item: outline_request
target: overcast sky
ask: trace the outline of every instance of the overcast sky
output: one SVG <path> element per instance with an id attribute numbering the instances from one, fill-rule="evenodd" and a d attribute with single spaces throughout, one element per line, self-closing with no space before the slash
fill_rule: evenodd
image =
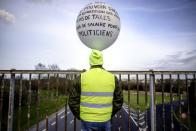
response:
<path id="1" fill-rule="evenodd" d="M 196 70 L 196 0 L 104 0 L 101 2 L 105 2 L 113 6 L 119 14 L 121 21 L 121 30 L 118 38 L 112 46 L 103 51 L 104 59 L 104 67 L 109 70 L 146 70 L 150 69 L 161 70 Z M 56 64 L 62 69 L 68 69 L 72 68 L 81 69 L 88 69 L 89 67 L 88 57 L 91 50 L 80 41 L 76 31 L 76 19 L 79 12 L 84 6 L 95 1 L 87 0 L 0 0 L 0 69 L 8 69 L 12 68 L 19 69 L 34 69 L 36 65 L 40 62 L 46 65 L 52 64 Z"/>

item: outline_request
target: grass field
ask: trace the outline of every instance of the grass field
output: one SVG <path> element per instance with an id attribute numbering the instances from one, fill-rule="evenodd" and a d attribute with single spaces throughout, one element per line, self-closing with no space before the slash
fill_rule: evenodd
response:
<path id="1" fill-rule="evenodd" d="M 56 97 L 55 91 L 50 91 L 42 90 L 41 89 L 39 97 L 40 96 L 39 116 L 38 121 L 40 121 L 46 118 L 47 113 L 46 109 L 48 108 L 48 115 L 49 115 L 64 107 L 65 106 L 65 102 L 67 98 L 67 97 L 63 95 L 58 95 L 60 96 Z M 28 128 L 28 108 L 27 106 L 23 106 L 21 109 L 20 125 L 22 130 L 24 130 Z M 33 104 L 30 109 L 30 127 L 35 124 L 36 124 L 36 119 L 37 121 L 36 115 L 37 111 L 36 106 L 37 105 Z M 15 110 L 14 121 L 14 127 L 15 129 L 18 128 L 18 110 Z M 32 93 L 32 98 L 36 97 L 33 94 Z M 33 101 L 34 99 L 30 100 Z"/>
<path id="2" fill-rule="evenodd" d="M 144 110 L 149 108 L 150 102 L 150 97 L 148 93 L 147 97 L 147 103 L 145 103 L 145 96 L 143 91 L 141 92 L 140 90 L 139 95 L 139 104 L 137 104 L 137 92 L 135 91 L 130 91 L 130 108 L 136 110 L 138 108 L 141 110 L 139 111 L 144 111 Z M 156 97 L 155 95 L 156 98 L 155 103 L 157 104 L 161 104 L 162 102 L 162 95 L 160 93 L 156 93 Z M 127 91 L 123 91 L 123 97 L 124 101 L 128 106 L 128 93 Z M 170 95 L 165 93 L 164 97 L 165 99 L 165 103 L 169 103 L 170 101 Z M 173 95 L 174 101 L 178 100 L 178 96 L 174 95 L 174 97 Z"/>

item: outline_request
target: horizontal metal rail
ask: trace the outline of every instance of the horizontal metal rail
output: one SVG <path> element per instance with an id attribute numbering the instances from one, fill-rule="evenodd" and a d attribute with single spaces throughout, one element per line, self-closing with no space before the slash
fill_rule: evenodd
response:
<path id="1" fill-rule="evenodd" d="M 12 69 L 14 70 L 0 70 L 0 73 L 3 74 L 3 73 L 6 74 L 12 73 L 19 74 L 46 74 L 50 73 L 48 74 L 78 74 L 84 71 L 82 70 L 16 70 Z M 155 70 L 151 71 L 153 70 L 145 71 L 146 70 L 142 71 L 136 71 L 126 70 L 122 71 L 121 69 L 121 71 L 115 70 L 109 70 L 109 72 L 111 72 L 115 74 L 122 74 L 120 75 L 129 74 L 151 74 L 153 72 L 155 74 L 195 74 L 196 72 L 196 71 L 161 71 Z"/>

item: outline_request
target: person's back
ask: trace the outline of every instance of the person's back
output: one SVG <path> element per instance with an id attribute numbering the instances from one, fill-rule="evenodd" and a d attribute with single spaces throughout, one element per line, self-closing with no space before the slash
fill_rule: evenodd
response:
<path id="1" fill-rule="evenodd" d="M 109 120 L 110 119 L 111 119 L 112 110 L 113 94 L 115 87 L 115 79 L 114 75 L 108 72 L 101 68 L 97 67 L 95 68 L 93 68 L 86 72 L 81 74 L 81 93 L 80 112 L 80 118 L 83 120 L 91 122 L 104 122 Z"/>
<path id="2" fill-rule="evenodd" d="M 110 122 L 111 118 L 121 107 L 123 102 L 122 91 L 118 85 L 118 81 L 116 77 L 111 73 L 107 71 L 102 68 L 103 60 L 103 58 L 101 52 L 96 50 L 93 50 L 89 58 L 91 67 L 90 70 L 85 72 L 80 75 L 74 87 L 70 89 L 69 101 L 69 105 L 71 110 L 75 116 L 79 119 L 81 119 L 81 123 L 82 129 L 83 131 L 100 130 L 107 130 L 107 131 L 111 130 L 111 126 Z"/>

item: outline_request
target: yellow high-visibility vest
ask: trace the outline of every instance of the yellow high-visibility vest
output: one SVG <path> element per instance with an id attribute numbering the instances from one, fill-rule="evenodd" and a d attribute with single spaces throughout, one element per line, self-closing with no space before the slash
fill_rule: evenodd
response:
<path id="1" fill-rule="evenodd" d="M 81 91 L 80 110 L 80 118 L 85 121 L 92 122 L 103 122 L 107 121 L 111 119 L 112 112 L 113 92 L 114 94 L 115 84 L 115 76 L 111 73 L 108 72 L 103 69 L 99 68 L 94 68 L 90 70 L 81 74 Z"/>

